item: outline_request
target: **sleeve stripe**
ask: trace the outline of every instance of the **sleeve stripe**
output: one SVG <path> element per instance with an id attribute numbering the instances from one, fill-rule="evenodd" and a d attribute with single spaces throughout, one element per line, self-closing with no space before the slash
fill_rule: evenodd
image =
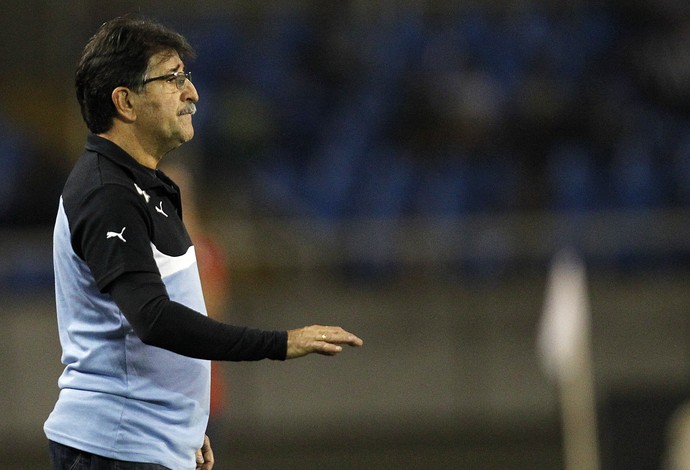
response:
<path id="1" fill-rule="evenodd" d="M 167 255 L 159 251 L 153 243 L 151 243 L 152 250 L 155 261 L 163 278 L 184 270 L 195 264 L 196 260 L 194 245 L 190 246 L 185 254 L 176 257 Z"/>

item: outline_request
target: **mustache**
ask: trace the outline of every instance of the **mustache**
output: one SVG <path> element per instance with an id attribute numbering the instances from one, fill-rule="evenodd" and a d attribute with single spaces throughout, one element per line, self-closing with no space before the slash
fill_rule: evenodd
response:
<path id="1" fill-rule="evenodd" d="M 188 114 L 194 115 L 196 113 L 197 109 L 195 104 L 193 103 L 189 103 L 187 107 L 186 107 L 178 113 L 178 116 L 180 116 Z"/>

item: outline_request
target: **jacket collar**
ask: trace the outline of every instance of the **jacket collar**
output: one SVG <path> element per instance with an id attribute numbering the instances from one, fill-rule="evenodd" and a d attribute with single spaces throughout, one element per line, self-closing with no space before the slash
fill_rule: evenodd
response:
<path id="1" fill-rule="evenodd" d="M 162 186 L 167 188 L 171 186 L 174 191 L 179 193 L 179 189 L 175 183 L 166 176 L 163 172 L 146 167 L 138 162 L 129 154 L 115 143 L 107 139 L 94 134 L 88 134 L 85 146 L 86 150 L 92 151 L 101 155 L 120 167 L 129 174 L 137 185 L 143 189 L 149 189 L 155 187 Z"/>

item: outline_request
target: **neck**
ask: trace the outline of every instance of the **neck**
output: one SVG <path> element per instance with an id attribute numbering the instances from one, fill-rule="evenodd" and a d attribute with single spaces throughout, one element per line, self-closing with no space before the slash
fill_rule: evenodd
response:
<path id="1" fill-rule="evenodd" d="M 120 147 L 139 163 L 144 166 L 152 169 L 156 169 L 160 161 L 166 152 L 160 152 L 147 145 L 132 132 L 114 126 L 111 130 L 97 135 L 111 141 Z"/>

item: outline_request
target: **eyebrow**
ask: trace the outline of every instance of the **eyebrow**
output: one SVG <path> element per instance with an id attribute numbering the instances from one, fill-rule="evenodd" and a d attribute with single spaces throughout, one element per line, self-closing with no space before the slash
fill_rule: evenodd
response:
<path id="1" fill-rule="evenodd" d="M 163 71 L 159 74 L 149 73 L 146 74 L 147 76 L 162 77 L 175 73 L 180 69 L 184 70 L 184 64 L 178 64 L 177 66 L 171 67 L 167 70 Z"/>
<path id="2" fill-rule="evenodd" d="M 171 67 L 164 71 L 162 72 L 165 74 L 174 73 L 182 69 L 183 71 L 184 69 L 184 65 L 182 64 L 178 64 L 177 66 Z"/>
<path id="3" fill-rule="evenodd" d="M 165 72 L 163 73 L 173 73 L 177 71 L 181 68 L 184 70 L 184 63 L 180 60 L 175 64 L 177 65 L 172 66 Z M 173 56 L 172 52 L 169 56 L 167 54 L 160 58 L 160 60 L 153 64 L 149 65 L 153 67 L 160 65 L 161 65 L 173 57 Z"/>

